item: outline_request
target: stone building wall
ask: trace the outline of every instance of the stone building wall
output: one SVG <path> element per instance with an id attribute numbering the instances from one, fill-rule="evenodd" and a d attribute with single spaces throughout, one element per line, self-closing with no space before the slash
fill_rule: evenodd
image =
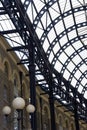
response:
<path id="1" fill-rule="evenodd" d="M 4 38 L 0 36 L 0 130 L 14 130 L 12 129 L 17 130 L 16 127 L 17 123 L 16 125 L 13 118 L 17 113 L 14 114 L 14 110 L 12 109 L 11 115 L 9 115 L 8 120 L 8 122 L 5 118 L 2 112 L 3 107 L 6 105 L 8 105 L 12 107 L 12 100 L 17 96 L 20 94 L 20 83 L 19 72 L 22 71 L 23 73 L 23 96 L 27 103 L 28 103 L 29 97 L 30 94 L 28 93 L 30 92 L 29 87 L 29 77 L 24 76 L 28 73 L 26 69 L 23 65 L 18 66 L 17 63 L 18 61 L 19 63 L 19 59 L 14 52 L 7 52 L 7 48 L 11 48 L 10 47 L 7 43 L 7 42 Z M 36 90 L 37 94 L 36 98 L 37 104 L 36 110 L 37 116 L 37 130 L 51 130 L 50 119 L 50 111 L 48 97 L 49 99 L 48 95 L 41 95 L 43 92 L 38 85 L 37 87 L 36 85 Z M 75 130 L 75 127 L 73 113 L 67 111 L 64 107 L 56 107 L 61 105 L 59 103 L 55 101 L 55 111 L 56 126 L 56 130 Z M 26 111 L 25 109 L 24 112 L 24 124 L 25 130 L 29 130 L 30 126 L 30 123 L 29 116 Z M 80 122 L 80 130 L 87 130 L 87 125 L 82 123 L 85 123 L 81 121 Z M 16 120 L 15 120 L 16 123 L 18 121 Z M 15 128 L 14 125 L 14 123 L 15 124 Z"/>

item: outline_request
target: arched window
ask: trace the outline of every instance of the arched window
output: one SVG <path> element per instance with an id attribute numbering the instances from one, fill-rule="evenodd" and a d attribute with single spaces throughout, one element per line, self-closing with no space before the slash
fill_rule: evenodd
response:
<path id="1" fill-rule="evenodd" d="M 24 83 L 22 85 L 22 96 L 25 100 L 26 92 L 26 87 Z"/>
<path id="2" fill-rule="evenodd" d="M 14 97 L 17 97 L 18 95 L 18 88 L 17 77 L 15 75 L 14 80 Z"/>

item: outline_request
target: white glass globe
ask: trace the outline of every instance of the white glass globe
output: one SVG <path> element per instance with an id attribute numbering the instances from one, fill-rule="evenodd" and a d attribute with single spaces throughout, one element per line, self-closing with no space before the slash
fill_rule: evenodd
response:
<path id="1" fill-rule="evenodd" d="M 3 114 L 5 115 L 9 115 L 11 112 L 11 108 L 8 106 L 4 106 L 2 110 Z"/>
<path id="2" fill-rule="evenodd" d="M 22 97 L 18 97 L 14 99 L 12 103 L 13 108 L 18 110 L 22 110 L 25 106 L 25 101 Z"/>
<path id="3" fill-rule="evenodd" d="M 30 104 L 26 107 L 26 111 L 29 113 L 34 113 L 35 109 L 34 105 Z"/>

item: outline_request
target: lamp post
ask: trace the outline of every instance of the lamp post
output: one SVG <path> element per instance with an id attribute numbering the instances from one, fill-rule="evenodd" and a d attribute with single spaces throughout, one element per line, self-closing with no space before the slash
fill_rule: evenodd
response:
<path id="1" fill-rule="evenodd" d="M 18 114 L 18 119 L 17 117 L 18 123 L 18 130 L 23 130 L 22 126 L 21 125 L 21 121 L 23 117 L 20 116 L 20 112 L 25 108 L 25 100 L 21 97 L 16 97 L 12 102 L 12 104 L 13 108 L 17 110 Z M 8 106 L 4 106 L 2 110 L 3 114 L 7 117 L 11 112 L 11 107 Z M 28 104 L 26 108 L 27 113 L 32 113 L 36 110 L 35 109 L 34 105 L 30 104 Z M 22 123 L 22 125 L 23 125 L 23 124 Z"/>
<path id="2" fill-rule="evenodd" d="M 25 101 L 22 97 L 18 97 L 14 99 L 12 103 L 13 108 L 17 110 L 18 114 L 18 119 L 17 117 L 18 123 L 18 130 L 24 129 L 23 128 L 23 124 L 21 124 L 21 123 L 23 119 L 22 118 L 24 117 L 21 117 L 21 113 L 25 106 Z"/>

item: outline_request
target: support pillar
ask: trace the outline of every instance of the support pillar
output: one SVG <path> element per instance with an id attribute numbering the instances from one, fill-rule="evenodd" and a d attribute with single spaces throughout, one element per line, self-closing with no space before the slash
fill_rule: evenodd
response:
<path id="1" fill-rule="evenodd" d="M 20 93 L 20 97 L 24 98 L 23 97 L 23 89 L 22 82 L 23 78 L 23 74 L 20 70 L 19 74 L 20 80 L 20 91 L 21 89 Z M 21 117 L 21 129 L 23 130 L 24 129 L 23 116 L 24 112 L 23 114 L 23 110 L 20 112 L 18 112 Z M 20 114 L 21 112 L 21 116 Z"/>
<path id="2" fill-rule="evenodd" d="M 56 130 L 56 127 L 55 116 L 54 103 L 53 90 L 52 76 L 50 75 L 49 88 L 49 100 L 50 108 L 51 122 L 51 130 Z"/>
<path id="3" fill-rule="evenodd" d="M 34 49 L 34 47 L 32 41 L 34 40 L 30 40 L 31 43 L 30 43 L 28 48 L 29 52 L 29 67 L 28 65 L 29 69 L 29 73 L 30 83 L 30 94 L 31 104 L 35 106 L 36 109 L 36 93 L 35 80 L 35 59 L 34 52 L 35 54 Z M 35 112 L 31 114 L 31 129 L 33 130 L 37 130 L 36 121 L 36 110 Z"/>
<path id="4" fill-rule="evenodd" d="M 77 110 L 77 105 L 76 100 L 75 98 L 74 107 L 74 112 L 75 124 L 76 130 L 80 130 L 79 126 L 79 122 Z"/>
<path id="5" fill-rule="evenodd" d="M 80 130 L 79 125 L 79 121 L 77 109 L 78 108 L 76 98 L 77 92 L 76 88 L 74 92 L 73 91 L 74 101 L 73 103 L 74 107 L 74 112 L 75 124 L 76 130 Z"/>

